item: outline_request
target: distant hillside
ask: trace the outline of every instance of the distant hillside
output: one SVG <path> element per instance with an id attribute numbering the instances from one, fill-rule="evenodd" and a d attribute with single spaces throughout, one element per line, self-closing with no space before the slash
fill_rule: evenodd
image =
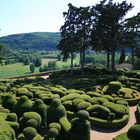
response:
<path id="1" fill-rule="evenodd" d="M 57 45 L 60 39 L 60 33 L 58 32 L 35 32 L 33 33 L 29 33 L 17 34 L 6 36 L 0 38 L 0 44 L 3 44 L 10 48 L 16 48 L 27 49 L 31 49 L 48 50 L 54 50 L 56 49 L 56 45 Z"/>

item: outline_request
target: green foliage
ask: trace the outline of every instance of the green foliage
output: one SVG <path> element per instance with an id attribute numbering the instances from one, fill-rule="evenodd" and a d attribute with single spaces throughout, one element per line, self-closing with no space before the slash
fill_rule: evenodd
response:
<path id="1" fill-rule="evenodd" d="M 17 103 L 15 104 L 14 109 L 14 110 L 18 117 L 21 117 L 24 112 L 26 112 L 30 111 L 32 106 L 32 102 L 29 100 L 27 96 L 21 96 Z"/>
<path id="2" fill-rule="evenodd" d="M 97 117 L 97 118 L 100 117 L 98 118 L 108 119 L 110 112 L 110 111 L 107 107 L 100 105 L 93 105 L 91 106 L 86 109 L 90 114 L 90 116 Z"/>
<path id="3" fill-rule="evenodd" d="M 26 127 L 23 131 L 24 137 L 25 135 L 26 140 L 33 140 L 33 139 L 37 134 L 37 132 L 35 128 L 31 127 Z"/>
<path id="4" fill-rule="evenodd" d="M 2 85 L 0 85 L 0 91 L 2 92 L 6 92 L 7 88 L 6 86 Z"/>
<path id="5" fill-rule="evenodd" d="M 12 48 L 19 48 L 27 50 L 28 49 L 36 49 L 45 50 L 43 49 L 47 50 L 51 50 L 55 49 L 55 47 L 58 42 L 60 38 L 60 34 L 59 33 L 43 32 L 44 33 L 40 32 L 37 32 L 33 33 L 29 33 L 13 35 L 8 36 L 4 37 L 3 37 L 0 39 L 2 44 L 4 44 L 9 47 Z M 6 39 L 6 44 L 5 42 Z M 35 44 L 37 45 L 34 45 Z"/>
<path id="6" fill-rule="evenodd" d="M 120 82 L 116 81 L 112 81 L 111 83 L 110 81 L 108 88 L 106 92 L 112 93 L 116 93 L 121 89 L 122 85 Z"/>
<path id="7" fill-rule="evenodd" d="M 54 128 L 50 128 L 49 131 L 49 137 L 53 138 L 57 137 L 59 133 L 58 129 Z"/>
<path id="8" fill-rule="evenodd" d="M 15 96 L 10 94 L 7 94 L 3 96 L 2 99 L 2 106 L 5 108 L 10 109 L 8 110 L 13 111 L 13 109 L 14 105 L 18 102 L 17 101 Z"/>
<path id="9" fill-rule="evenodd" d="M 34 64 L 30 64 L 30 69 L 31 73 L 34 73 L 35 69 L 35 65 Z"/>
<path id="10" fill-rule="evenodd" d="M 73 101 L 73 105 L 76 106 L 80 103 L 82 102 L 86 102 L 82 99 L 74 99 Z"/>
<path id="11" fill-rule="evenodd" d="M 77 112 L 76 116 L 82 119 L 88 120 L 89 118 L 89 113 L 88 112 L 84 110 L 81 110 Z"/>
<path id="12" fill-rule="evenodd" d="M 18 120 L 16 113 L 11 113 L 7 115 L 7 119 L 6 120 L 8 121 L 17 122 Z"/>
<path id="13" fill-rule="evenodd" d="M 124 133 L 120 134 L 114 138 L 112 139 L 115 140 L 131 140 L 127 137 L 127 133 Z"/>
<path id="14" fill-rule="evenodd" d="M 87 102 L 82 102 L 78 104 L 76 108 L 78 109 L 76 110 L 86 110 L 90 105 L 91 107 L 91 103 Z"/>
<path id="15" fill-rule="evenodd" d="M 122 118 L 123 115 L 128 114 L 128 110 L 126 106 L 121 104 L 117 104 L 109 102 L 108 103 L 104 103 L 104 107 L 105 106 L 110 109 L 110 111 L 116 114 L 116 118 Z"/>
<path id="16" fill-rule="evenodd" d="M 26 122 L 26 126 L 29 127 L 38 128 L 38 121 L 35 119 L 30 119 Z"/>
<path id="17" fill-rule="evenodd" d="M 102 95 L 96 92 L 94 92 L 88 91 L 86 94 L 92 97 L 100 97 Z"/>
<path id="18" fill-rule="evenodd" d="M 130 139 L 139 140 L 140 134 L 140 125 L 138 124 L 134 124 L 136 125 L 131 126 L 128 131 L 127 134 L 127 135 Z"/>
<path id="19" fill-rule="evenodd" d="M 50 123 L 48 127 L 51 128 L 56 128 L 58 131 L 59 133 L 61 129 L 61 127 L 59 123 Z"/>
<path id="20" fill-rule="evenodd" d="M 41 116 L 36 112 L 26 112 L 22 115 L 24 116 L 20 118 L 21 127 L 23 128 L 27 127 L 25 126 L 31 124 L 33 127 L 34 125 L 36 129 L 37 128 L 41 125 L 41 120 L 42 122 Z M 36 120 L 37 121 L 37 125 L 36 126 L 36 122 L 34 121 L 33 120 L 33 119 Z"/>
<path id="21" fill-rule="evenodd" d="M 66 110 L 62 104 L 61 103 L 59 99 L 53 99 L 50 105 L 47 110 L 47 122 L 50 123 L 55 122 L 59 122 L 59 119 L 66 116 Z"/>

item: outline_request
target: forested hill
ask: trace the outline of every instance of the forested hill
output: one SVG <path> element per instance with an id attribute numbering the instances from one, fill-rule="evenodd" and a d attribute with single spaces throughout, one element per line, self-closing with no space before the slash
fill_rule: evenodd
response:
<path id="1" fill-rule="evenodd" d="M 17 34 L 5 36 L 0 38 L 0 44 L 2 44 L 10 48 L 14 48 L 27 49 L 31 49 L 48 50 L 54 50 L 56 49 L 56 45 L 57 45 L 60 39 L 60 33 L 58 32 L 32 32 L 34 33 L 29 33 Z"/>

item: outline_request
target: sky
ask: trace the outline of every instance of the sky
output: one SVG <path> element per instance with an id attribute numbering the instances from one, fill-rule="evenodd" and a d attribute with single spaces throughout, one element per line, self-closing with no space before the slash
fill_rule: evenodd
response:
<path id="1" fill-rule="evenodd" d="M 58 32 L 60 28 L 64 23 L 63 12 L 67 12 L 68 8 L 68 3 L 72 3 L 73 5 L 78 7 L 83 6 L 90 6 L 95 5 L 95 4 L 100 2 L 100 0 L 0 0 L 0 36 L 4 36 L 12 34 L 24 33 L 33 32 Z M 127 0 L 128 4 L 129 3 L 131 2 L 134 6 L 133 10 L 129 11 L 128 17 L 131 16 L 136 15 L 140 10 L 139 5 L 140 7 L 140 0 Z M 113 0 L 121 2 L 123 0 Z"/>

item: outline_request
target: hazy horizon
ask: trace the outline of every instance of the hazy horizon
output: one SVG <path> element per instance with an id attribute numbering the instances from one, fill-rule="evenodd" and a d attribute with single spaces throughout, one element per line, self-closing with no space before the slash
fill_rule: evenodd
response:
<path id="1" fill-rule="evenodd" d="M 1 8 L 0 17 L 0 36 L 5 36 L 13 34 L 27 33 L 34 32 L 59 32 L 60 27 L 64 24 L 63 12 L 66 12 L 68 9 L 68 3 L 72 3 L 73 5 L 78 7 L 83 6 L 90 6 L 94 5 L 99 2 L 101 1 L 97 0 L 60 0 L 58 1 L 54 0 L 48 1 L 50 0 L 0 0 L 0 10 Z M 136 1 L 131 0 L 127 0 L 128 3 L 132 3 L 135 7 L 130 11 L 128 15 L 129 17 L 135 15 L 139 12 L 139 4 L 140 4 L 139 0 L 134 0 Z M 113 0 L 116 2 L 120 2 L 123 0 Z"/>

